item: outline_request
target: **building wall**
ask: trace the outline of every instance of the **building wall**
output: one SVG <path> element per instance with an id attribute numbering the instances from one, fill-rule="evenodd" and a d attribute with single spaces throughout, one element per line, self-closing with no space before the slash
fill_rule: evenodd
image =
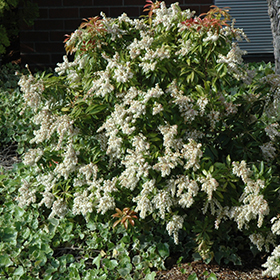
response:
<path id="1" fill-rule="evenodd" d="M 108 17 L 117 17 L 124 12 L 131 18 L 137 18 L 142 14 L 143 8 L 146 3 L 146 0 L 46 0 L 36 0 L 39 7 L 39 18 L 35 20 L 35 23 L 33 27 L 22 26 L 20 34 L 20 48 L 22 63 L 23 65 L 28 64 L 32 68 L 39 68 L 54 67 L 56 63 L 62 61 L 62 56 L 65 54 L 63 41 L 65 38 L 64 34 L 71 34 L 80 24 L 84 18 L 98 16 L 102 10 Z M 207 12 L 209 8 L 214 2 L 213 0 L 165 0 L 167 6 L 174 2 L 178 2 L 181 8 L 195 10 L 197 14 Z"/>

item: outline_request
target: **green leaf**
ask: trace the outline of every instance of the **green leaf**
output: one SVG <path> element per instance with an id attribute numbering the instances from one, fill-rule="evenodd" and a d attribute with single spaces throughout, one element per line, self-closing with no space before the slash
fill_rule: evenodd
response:
<path id="1" fill-rule="evenodd" d="M 131 270 L 132 270 L 132 265 L 130 264 L 125 267 L 119 268 L 118 270 L 119 274 L 123 277 L 125 277 L 129 275 Z"/>
<path id="2" fill-rule="evenodd" d="M 93 266 L 95 264 L 98 270 L 100 269 L 101 254 L 100 254 L 95 258 L 94 259 L 92 262 Z"/>
<path id="3" fill-rule="evenodd" d="M 202 96 L 206 95 L 205 94 L 204 88 L 200 85 L 196 85 L 196 87 L 195 88 L 198 93 Z"/>
<path id="4" fill-rule="evenodd" d="M 8 254 L 3 254 L 5 255 L 0 255 L 0 266 L 4 267 L 8 267 L 12 265 L 13 263 L 10 259 Z"/>
<path id="5" fill-rule="evenodd" d="M 95 105 L 90 106 L 87 108 L 85 113 L 90 115 L 94 115 L 99 113 L 106 109 L 107 107 L 107 105 L 93 104 Z"/>
<path id="6" fill-rule="evenodd" d="M 158 244 L 157 245 L 157 249 L 159 253 L 160 256 L 164 259 L 168 257 L 170 253 L 169 250 L 169 245 L 166 243 L 160 243 Z"/>
<path id="7" fill-rule="evenodd" d="M 153 270 L 153 272 L 146 275 L 145 279 L 148 280 L 154 280 L 156 276 L 156 274 Z"/>
<path id="8" fill-rule="evenodd" d="M 25 211 L 25 210 L 17 206 L 16 208 L 15 206 L 14 215 L 16 219 L 18 219 L 22 217 L 24 215 Z"/>
<path id="9" fill-rule="evenodd" d="M 16 276 L 22 276 L 25 272 L 23 267 L 21 266 L 20 266 L 14 271 L 13 275 Z"/>
<path id="10" fill-rule="evenodd" d="M 66 112 L 70 110 L 70 107 L 65 107 L 61 108 L 61 110 L 62 112 Z"/>
<path id="11" fill-rule="evenodd" d="M 217 278 L 215 274 L 213 273 L 211 273 L 207 279 L 208 280 L 217 280 Z"/>
<path id="12" fill-rule="evenodd" d="M 116 267 L 118 266 L 118 261 L 116 260 L 110 260 L 106 258 L 102 261 L 102 263 L 108 270 L 112 270 Z"/>
<path id="13" fill-rule="evenodd" d="M 121 239 L 121 243 L 122 242 L 126 244 L 130 243 L 130 237 L 127 235 L 125 236 Z"/>
<path id="14" fill-rule="evenodd" d="M 132 263 L 135 265 L 139 264 L 141 261 L 141 256 L 139 255 L 135 255 L 132 259 Z"/>
<path id="15" fill-rule="evenodd" d="M 194 274 L 189 275 L 187 279 L 188 280 L 199 280 L 196 273 L 192 273 Z"/>
<path id="16" fill-rule="evenodd" d="M 0 231 L 0 239 L 4 242 L 6 242 L 13 245 L 16 245 L 17 241 L 17 237 L 18 231 L 17 233 L 16 229 L 12 228 L 4 228 L 3 232 L 1 233 Z"/>

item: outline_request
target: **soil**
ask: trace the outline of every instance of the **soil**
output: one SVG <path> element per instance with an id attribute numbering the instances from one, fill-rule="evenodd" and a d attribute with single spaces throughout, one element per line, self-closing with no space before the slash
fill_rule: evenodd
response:
<path id="1" fill-rule="evenodd" d="M 262 276 L 262 271 L 263 271 L 261 267 L 250 267 L 246 268 L 246 267 L 239 268 L 228 266 L 220 266 L 216 264 L 206 264 L 200 261 L 196 262 L 186 263 L 174 266 L 168 270 L 164 271 L 157 272 L 157 275 L 155 279 L 160 280 L 187 280 L 189 276 L 195 273 L 199 280 L 206 280 L 212 272 L 213 272 L 218 280 L 257 280 L 262 279 L 275 280 L 279 278 L 273 278 L 265 276 Z"/>

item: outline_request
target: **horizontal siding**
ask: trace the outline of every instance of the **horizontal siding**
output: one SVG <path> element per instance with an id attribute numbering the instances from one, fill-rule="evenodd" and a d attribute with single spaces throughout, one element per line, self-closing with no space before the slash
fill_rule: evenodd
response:
<path id="1" fill-rule="evenodd" d="M 235 27 L 242 28 L 248 37 L 251 42 L 244 42 L 246 41 L 239 42 L 240 47 L 245 50 L 250 54 L 273 53 L 273 40 L 270 25 L 270 21 L 267 10 L 268 10 L 267 1 L 265 0 L 254 0 L 249 1 L 237 0 L 216 0 L 215 5 L 221 8 L 226 7 L 230 7 L 229 12 L 232 18 L 236 19 Z"/>

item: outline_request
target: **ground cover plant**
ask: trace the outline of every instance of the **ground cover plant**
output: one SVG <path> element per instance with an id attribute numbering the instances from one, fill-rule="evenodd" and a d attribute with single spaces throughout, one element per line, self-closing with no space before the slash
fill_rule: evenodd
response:
<path id="1" fill-rule="evenodd" d="M 244 63 L 237 41 L 247 37 L 242 30 L 234 27 L 227 10 L 214 7 L 206 14 L 198 17 L 189 10 L 182 11 L 176 3 L 167 8 L 164 2 L 147 3 L 148 16 L 141 19 L 131 19 L 124 14 L 114 20 L 103 15 L 87 19 L 65 42 L 66 51 L 74 55 L 74 61 L 69 61 L 66 55 L 53 74 L 21 74 L 19 83 L 24 101 L 19 106 L 21 115 L 32 116 L 27 135 L 33 134 L 23 146 L 23 161 L 10 174 L 2 170 L 0 179 L 1 207 L 1 247 L 0 276 L 12 279 L 98 279 L 155 279 L 155 270 L 165 269 L 165 261 L 171 254 L 181 260 L 191 258 L 208 262 L 241 264 L 240 252 L 251 251 L 253 256 L 262 251 L 272 252 L 265 265 L 265 274 L 277 277 L 279 273 L 279 147 L 279 78 L 269 65 L 251 66 Z"/>

